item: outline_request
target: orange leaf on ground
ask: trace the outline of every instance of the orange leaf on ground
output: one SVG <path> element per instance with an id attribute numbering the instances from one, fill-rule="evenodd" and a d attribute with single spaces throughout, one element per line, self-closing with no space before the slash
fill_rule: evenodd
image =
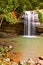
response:
<path id="1" fill-rule="evenodd" d="M 19 52 L 15 52 L 11 53 L 13 52 L 8 52 L 6 55 L 7 58 L 8 56 L 11 60 L 12 61 L 18 63 L 20 60 L 21 53 Z"/>

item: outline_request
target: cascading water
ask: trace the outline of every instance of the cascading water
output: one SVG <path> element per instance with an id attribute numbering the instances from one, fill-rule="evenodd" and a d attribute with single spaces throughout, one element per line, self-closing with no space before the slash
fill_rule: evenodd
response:
<path id="1" fill-rule="evenodd" d="M 31 20 L 30 17 L 31 16 L 30 11 L 27 12 L 26 10 L 24 17 L 25 18 L 24 23 L 24 35 L 29 35 L 29 37 L 31 32 L 30 29 L 30 23 L 31 25 L 30 20 Z"/>
<path id="2" fill-rule="evenodd" d="M 34 11 L 25 11 L 24 14 L 25 12 L 24 17 L 24 36 L 35 36 L 36 35 L 36 31 L 35 20 L 35 15 L 34 17 L 35 13 Z"/>
<path id="3" fill-rule="evenodd" d="M 32 20 L 30 21 L 31 23 L 31 35 L 36 35 L 36 27 L 35 22 L 35 18 L 34 13 L 36 12 L 32 12 L 31 15 Z"/>

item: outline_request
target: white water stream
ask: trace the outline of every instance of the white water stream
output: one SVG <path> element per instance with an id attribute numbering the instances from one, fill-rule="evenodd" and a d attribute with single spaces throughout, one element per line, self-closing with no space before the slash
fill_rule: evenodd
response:
<path id="1" fill-rule="evenodd" d="M 36 12 L 32 11 L 24 11 L 25 15 L 24 13 L 24 37 L 35 37 L 36 35 L 36 28 L 35 19 L 38 19 L 38 13 L 36 16 Z"/>

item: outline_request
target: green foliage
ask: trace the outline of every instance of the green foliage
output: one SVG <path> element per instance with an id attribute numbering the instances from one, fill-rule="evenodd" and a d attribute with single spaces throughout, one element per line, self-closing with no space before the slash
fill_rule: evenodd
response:
<path id="1" fill-rule="evenodd" d="M 3 47 L 0 47 L 0 51 L 4 50 L 3 49 Z"/>
<path id="2" fill-rule="evenodd" d="M 38 12 L 39 21 L 40 21 L 42 25 L 43 22 L 43 13 L 42 12 Z"/>
<path id="3" fill-rule="evenodd" d="M 0 0 L 0 20 L 2 21 L 3 18 L 7 19 L 5 20 L 11 23 L 14 23 L 18 21 L 12 17 L 11 11 L 15 11 L 18 17 L 20 17 L 20 16 L 24 10 L 30 10 L 39 9 L 43 8 L 43 0 Z"/>
<path id="4" fill-rule="evenodd" d="M 3 62 L 0 62 L 0 65 L 7 65 Z"/>
<path id="5" fill-rule="evenodd" d="M 3 19 L 7 19 L 5 20 L 11 23 L 15 23 L 17 20 L 13 18 L 12 14 L 11 13 L 12 9 L 14 8 L 13 1 L 11 0 L 0 0 L 0 21 L 3 17 Z"/>

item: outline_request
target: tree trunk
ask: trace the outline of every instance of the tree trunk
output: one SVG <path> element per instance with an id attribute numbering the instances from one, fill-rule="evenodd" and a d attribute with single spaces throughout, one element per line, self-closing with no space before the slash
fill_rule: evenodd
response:
<path id="1" fill-rule="evenodd" d="M 2 29 L 2 25 L 3 19 L 2 17 L 0 24 L 0 29 Z"/>
<path id="2" fill-rule="evenodd" d="M 1 27 L 3 19 L 2 17 L 0 24 L 0 28 Z"/>

